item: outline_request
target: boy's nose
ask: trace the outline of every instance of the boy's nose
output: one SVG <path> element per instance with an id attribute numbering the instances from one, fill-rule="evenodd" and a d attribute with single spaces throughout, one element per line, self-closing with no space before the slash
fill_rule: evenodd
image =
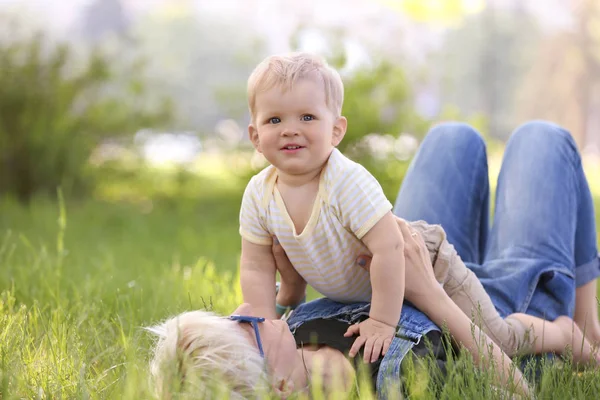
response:
<path id="1" fill-rule="evenodd" d="M 287 124 L 287 125 L 283 127 L 282 132 L 281 131 L 282 136 L 293 136 L 298 135 L 298 130 L 295 126 L 291 124 Z"/>

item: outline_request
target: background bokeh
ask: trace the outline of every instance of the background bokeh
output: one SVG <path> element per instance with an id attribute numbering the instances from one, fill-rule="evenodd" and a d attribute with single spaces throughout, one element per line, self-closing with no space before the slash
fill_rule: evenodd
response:
<path id="1" fill-rule="evenodd" d="M 347 89 L 344 111 L 350 120 L 348 136 L 340 148 L 366 164 L 387 184 L 388 177 L 397 186 L 399 178 L 389 161 L 409 159 L 429 126 L 439 120 L 457 119 L 474 123 L 490 141 L 492 156 L 519 123 L 531 119 L 549 119 L 570 129 L 584 155 L 592 184 L 597 189 L 600 147 L 600 4 L 591 0 L 556 1 L 476 0 L 419 1 L 405 0 L 341 0 L 290 2 L 271 0 L 194 1 L 190 0 L 72 0 L 58 3 L 48 0 L 1 0 L 0 5 L 2 70 L 0 100 L 2 119 L 0 130 L 2 171 L 0 189 L 25 202 L 39 192 L 54 195 L 58 185 L 69 195 L 88 195 L 96 190 L 106 167 L 135 169 L 149 168 L 216 173 L 216 164 L 238 172 L 246 167 L 250 149 L 245 132 L 248 119 L 244 84 L 254 65 L 268 54 L 293 50 L 307 50 L 322 54 L 342 72 Z M 250 167 L 259 168 L 261 160 L 254 156 Z"/>
<path id="2" fill-rule="evenodd" d="M 346 89 L 344 111 L 350 126 L 340 149 L 364 165 L 377 177 L 392 202 L 412 156 L 429 127 L 439 121 L 458 120 L 474 124 L 487 139 L 492 183 L 496 180 L 504 145 L 512 130 L 529 119 L 548 119 L 566 127 L 577 141 L 598 207 L 600 192 L 600 3 L 596 0 L 315 0 L 0 0 L 0 345 L 0 398 L 44 398 L 49 397 L 141 398 L 146 384 L 149 337 L 141 328 L 177 312 L 203 307 L 226 313 L 241 299 L 236 279 L 239 256 L 238 212 L 247 179 L 266 164 L 247 141 L 246 79 L 255 65 L 269 54 L 297 50 L 316 51 L 341 71 Z M 560 385 L 547 384 L 538 390 L 561 399 Z M 587 394 L 600 392 L 597 384 L 581 383 Z"/>

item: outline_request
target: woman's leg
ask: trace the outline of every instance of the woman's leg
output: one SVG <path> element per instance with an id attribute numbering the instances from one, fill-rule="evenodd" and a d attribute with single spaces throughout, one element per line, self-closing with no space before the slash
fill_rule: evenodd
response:
<path id="1" fill-rule="evenodd" d="M 598 316 L 597 284 L 598 268 L 598 257 L 596 225 L 594 215 L 594 207 L 588 184 L 582 173 L 582 177 L 580 185 L 582 194 L 578 210 L 576 234 L 575 239 L 575 256 L 576 274 L 576 295 L 574 319 L 578 326 L 593 343 L 600 344 L 600 324 Z"/>
<path id="2" fill-rule="evenodd" d="M 466 263 L 480 263 L 483 258 L 489 218 L 489 188 L 486 149 L 483 139 L 472 127 L 461 123 L 443 123 L 432 128 L 421 145 L 407 172 L 396 201 L 394 213 L 400 217 L 410 221 L 423 220 L 431 224 L 439 224 L 446 230 L 448 241 L 454 245 L 458 253 Z"/>
<path id="3" fill-rule="evenodd" d="M 593 343 L 600 346 L 600 325 L 598 313 L 597 280 L 594 279 L 585 284 L 576 288 L 576 299 L 574 319 L 579 328 L 583 331 L 585 336 Z"/>
<path id="4" fill-rule="evenodd" d="M 600 356 L 572 319 L 566 316 L 560 316 L 551 322 L 543 319 L 526 314 L 520 313 L 514 313 L 505 318 L 506 321 L 518 321 L 527 331 L 518 333 L 519 337 L 525 338 L 528 347 L 521 350 L 524 354 L 532 354 L 553 353 L 560 354 L 564 356 L 571 355 L 575 364 L 596 366 L 600 365 Z"/>
<path id="5" fill-rule="evenodd" d="M 525 313 L 552 321 L 559 316 L 573 316 L 576 286 L 584 287 L 600 275 L 600 267 L 597 254 L 593 211 L 591 207 L 591 195 L 581 165 L 580 157 L 572 138 L 568 132 L 555 125 L 544 122 L 530 122 L 517 129 L 507 144 L 502 167 L 499 177 L 494 221 L 489 238 L 485 264 L 475 270 L 497 307 L 506 315 L 517 312 Z M 597 304 L 586 299 L 585 309 L 589 315 L 597 315 Z"/>

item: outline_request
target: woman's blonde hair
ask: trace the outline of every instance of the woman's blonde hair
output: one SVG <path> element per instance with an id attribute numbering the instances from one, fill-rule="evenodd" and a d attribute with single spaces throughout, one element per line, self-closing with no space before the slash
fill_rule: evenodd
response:
<path id="1" fill-rule="evenodd" d="M 327 64 L 322 58 L 310 53 L 299 52 L 280 55 L 275 55 L 268 57 L 257 66 L 249 77 L 247 91 L 249 108 L 253 121 L 256 114 L 256 96 L 258 92 L 268 90 L 276 86 L 282 86 L 284 90 L 289 90 L 300 79 L 315 76 L 323 82 L 325 93 L 326 103 L 336 117 L 341 115 L 344 95 L 344 89 L 342 80 L 338 72 Z"/>
<path id="2" fill-rule="evenodd" d="M 213 398 L 217 392 L 232 399 L 242 399 L 254 396 L 261 388 L 266 387 L 265 363 L 255 347 L 251 344 L 238 323 L 205 311 L 190 311 L 169 319 L 161 324 L 147 329 L 159 337 L 153 351 L 153 357 L 150 364 L 150 370 L 158 396 L 162 398 L 169 398 L 176 393 L 191 395 L 195 398 Z"/>

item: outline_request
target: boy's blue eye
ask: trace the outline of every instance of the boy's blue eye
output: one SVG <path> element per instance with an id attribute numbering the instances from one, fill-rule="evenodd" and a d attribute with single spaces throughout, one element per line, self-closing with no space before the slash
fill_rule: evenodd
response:
<path id="1" fill-rule="evenodd" d="M 281 119 L 277 117 L 273 117 L 269 119 L 269 123 L 273 124 L 277 124 L 281 122 Z"/>
<path id="2" fill-rule="evenodd" d="M 310 121 L 314 120 L 314 116 L 312 115 L 303 115 L 302 118 L 303 121 Z"/>

